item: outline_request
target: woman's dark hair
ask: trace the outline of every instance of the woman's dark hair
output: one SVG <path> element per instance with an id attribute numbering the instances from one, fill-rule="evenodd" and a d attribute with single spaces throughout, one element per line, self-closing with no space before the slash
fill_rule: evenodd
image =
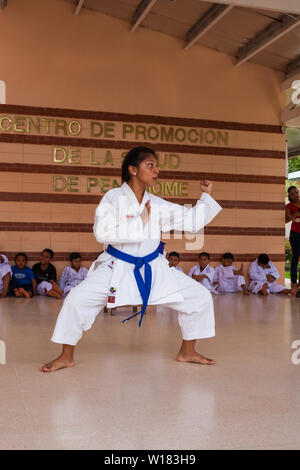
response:
<path id="1" fill-rule="evenodd" d="M 258 263 L 263 265 L 267 265 L 269 262 L 269 258 L 267 254 L 260 254 L 258 257 Z"/>
<path id="2" fill-rule="evenodd" d="M 289 202 L 293 203 L 294 201 L 291 199 L 290 194 L 290 190 L 294 189 L 298 190 L 299 189 L 295 186 L 290 186 L 288 189 L 288 196 Z"/>
<path id="3" fill-rule="evenodd" d="M 170 258 L 171 256 L 178 257 L 176 258 L 180 259 L 180 256 L 178 252 L 174 251 L 173 251 L 169 253 L 168 258 Z"/>
<path id="4" fill-rule="evenodd" d="M 26 261 L 27 264 L 28 258 L 28 257 L 26 253 L 20 252 L 16 254 L 15 257 L 15 263 L 18 257 L 24 257 Z"/>
<path id="5" fill-rule="evenodd" d="M 204 256 L 208 258 L 209 260 L 210 258 L 210 257 L 209 253 L 205 252 L 201 252 L 198 257 L 201 258 L 199 257 Z"/>
<path id="6" fill-rule="evenodd" d="M 45 252 L 49 254 L 52 259 L 54 256 L 54 252 L 50 249 L 46 248 L 48 249 L 45 249 L 41 252 Z"/>
<path id="7" fill-rule="evenodd" d="M 71 263 L 74 259 L 76 259 L 80 258 L 81 260 L 81 256 L 80 253 L 76 252 L 72 252 L 70 255 L 70 259 Z"/>
<path id="8" fill-rule="evenodd" d="M 131 149 L 125 156 L 122 165 L 122 182 L 129 182 L 129 181 L 131 177 L 129 170 L 128 171 L 129 166 L 131 166 L 138 167 L 141 162 L 150 154 L 154 156 L 157 160 L 157 157 L 154 151 L 147 147 L 139 146 Z"/>
<path id="9" fill-rule="evenodd" d="M 226 253 L 221 257 L 224 259 L 229 259 L 234 260 L 234 255 L 231 253 L 228 252 Z"/>

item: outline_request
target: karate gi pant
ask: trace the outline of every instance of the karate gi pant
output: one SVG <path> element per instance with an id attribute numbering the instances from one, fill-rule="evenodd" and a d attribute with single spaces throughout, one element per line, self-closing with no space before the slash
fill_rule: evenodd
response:
<path id="1" fill-rule="evenodd" d="M 42 281 L 42 282 L 38 284 L 37 289 L 37 294 L 42 296 L 46 296 L 48 291 L 50 291 L 52 288 L 52 284 L 46 281 Z"/>
<path id="2" fill-rule="evenodd" d="M 262 288 L 265 283 L 267 282 L 268 286 L 267 291 L 269 293 L 278 293 L 287 288 L 274 282 L 271 283 L 266 281 L 265 282 L 261 281 L 251 281 L 250 285 L 249 286 L 249 290 L 254 294 L 258 294 Z"/>
<path id="3" fill-rule="evenodd" d="M 244 276 L 240 275 L 236 275 L 232 278 L 224 280 L 220 280 L 219 283 L 217 290 L 221 293 L 232 293 L 239 292 L 243 290 L 241 286 L 245 284 L 246 284 Z"/>
<path id="4" fill-rule="evenodd" d="M 65 299 L 61 310 L 58 317 L 52 338 L 53 342 L 75 346 L 82 336 L 83 332 L 91 328 L 97 315 L 107 305 L 108 291 L 112 275 L 112 271 L 110 267 L 105 265 L 100 265 L 93 271 L 80 284 L 73 288 Z M 178 313 L 178 320 L 182 333 L 183 340 L 190 340 L 213 337 L 215 334 L 215 324 L 212 297 L 209 291 L 194 280 L 177 270 L 173 271 L 184 300 L 181 302 L 164 303 L 163 299 L 154 304 L 168 307 Z"/>
<path id="5" fill-rule="evenodd" d="M 208 279 L 204 278 L 200 283 L 202 285 L 212 293 L 214 294 L 218 294 L 218 293 L 215 288 L 213 285 L 212 287 L 212 285 Z"/>

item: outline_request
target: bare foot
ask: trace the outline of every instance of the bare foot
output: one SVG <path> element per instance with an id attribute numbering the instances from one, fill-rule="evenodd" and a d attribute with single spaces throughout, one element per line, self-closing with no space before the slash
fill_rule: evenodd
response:
<path id="1" fill-rule="evenodd" d="M 14 295 L 15 293 L 16 297 L 22 297 L 21 293 L 20 293 L 18 288 L 15 288 L 14 291 Z"/>
<path id="2" fill-rule="evenodd" d="M 71 360 L 61 355 L 58 358 L 51 362 L 41 367 L 40 370 L 42 372 L 52 372 L 63 368 L 72 367 L 75 365 L 73 360 Z"/>
<path id="3" fill-rule="evenodd" d="M 217 362 L 215 360 L 207 358 L 203 356 L 196 352 L 195 352 L 191 355 L 184 355 L 181 353 L 178 354 L 177 359 L 178 362 L 188 362 L 197 363 L 205 365 L 213 365 Z"/>
<path id="4" fill-rule="evenodd" d="M 30 293 L 25 290 L 26 289 L 20 288 L 19 289 L 20 296 L 22 296 L 28 299 L 32 298 L 31 297 Z"/>
<path id="5" fill-rule="evenodd" d="M 243 289 L 243 295 L 250 295 L 250 291 L 249 293 L 248 289 Z"/>
<path id="6" fill-rule="evenodd" d="M 296 296 L 297 293 L 299 289 L 298 285 L 297 284 L 293 286 L 291 290 L 291 296 Z"/>
<path id="7" fill-rule="evenodd" d="M 52 289 L 54 290 L 61 295 L 63 294 L 63 292 L 56 283 L 52 283 Z"/>
<path id="8" fill-rule="evenodd" d="M 263 285 L 261 290 L 260 293 L 265 296 L 269 295 L 268 294 L 267 289 L 268 289 L 268 285 L 267 283 Z"/>
<path id="9" fill-rule="evenodd" d="M 62 297 L 56 290 L 52 289 L 48 291 L 47 290 L 47 295 L 50 296 L 55 297 L 57 299 L 61 299 Z"/>

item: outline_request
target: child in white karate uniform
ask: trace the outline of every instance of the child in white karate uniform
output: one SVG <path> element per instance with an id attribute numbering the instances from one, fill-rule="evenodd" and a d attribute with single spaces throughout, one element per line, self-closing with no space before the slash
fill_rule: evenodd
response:
<path id="1" fill-rule="evenodd" d="M 216 294 L 218 293 L 213 284 L 214 276 L 215 272 L 214 268 L 209 265 L 210 256 L 208 252 L 203 252 L 199 254 L 199 260 L 198 264 L 193 266 L 189 271 L 188 275 L 194 279 L 199 282 L 211 292 L 211 293 Z"/>
<path id="2" fill-rule="evenodd" d="M 249 295 L 249 293 L 244 276 L 242 275 L 243 269 L 243 263 L 238 271 L 235 266 L 233 266 L 234 257 L 232 253 L 227 252 L 223 255 L 222 259 L 222 263 L 218 265 L 215 269 L 215 274 L 213 283 L 219 293 L 234 293 L 242 291 L 244 295 Z"/>
<path id="3" fill-rule="evenodd" d="M 146 187 L 152 187 L 157 181 L 159 170 L 157 157 L 154 151 L 146 147 L 135 147 L 127 153 L 122 164 L 122 186 L 108 191 L 103 197 L 96 211 L 94 227 L 94 234 L 97 241 L 104 244 L 104 251 L 92 265 L 85 280 L 71 290 L 65 299 L 57 320 L 52 341 L 63 345 L 60 357 L 40 368 L 44 372 L 50 372 L 66 367 L 74 366 L 74 350 L 83 333 L 91 327 L 96 317 L 106 304 L 110 308 L 125 305 L 143 305 L 139 326 L 147 305 L 164 305 L 171 308 L 178 313 L 178 321 L 181 328 L 183 338 L 177 361 L 210 365 L 215 364 L 214 360 L 203 356 L 195 350 L 196 339 L 215 336 L 213 303 L 211 293 L 201 285 L 178 270 L 169 268 L 168 260 L 158 250 L 162 232 L 169 234 L 171 230 L 184 231 L 196 234 L 218 214 L 222 207 L 210 196 L 212 189 L 212 183 L 205 180 L 199 184 L 203 194 L 194 207 L 189 208 L 168 202 L 146 191 Z"/>
<path id="4" fill-rule="evenodd" d="M 8 294 L 9 286 L 12 274 L 11 266 L 9 264 L 8 259 L 4 254 L 0 254 L 0 298 L 5 298 Z"/>
<path id="5" fill-rule="evenodd" d="M 174 251 L 172 252 L 170 252 L 167 258 L 169 262 L 169 267 L 176 267 L 174 268 L 178 270 L 183 273 L 184 273 L 183 269 L 179 266 L 180 260 L 180 254 Z"/>
<path id="6" fill-rule="evenodd" d="M 68 294 L 73 287 L 75 287 L 87 277 L 88 269 L 84 267 L 81 267 L 81 256 L 79 252 L 74 252 L 70 254 L 70 261 L 71 265 L 66 267 L 63 271 L 59 282 L 59 286 L 62 291 L 64 296 Z"/>
<path id="7" fill-rule="evenodd" d="M 284 286 L 277 283 L 276 280 L 279 279 L 280 275 L 277 269 L 274 264 L 270 260 L 268 254 L 260 254 L 256 260 L 249 266 L 248 274 L 251 281 L 249 288 L 252 293 L 257 294 L 261 294 L 265 296 L 272 293 L 295 296 L 298 290 L 297 284 L 292 289 L 288 289 Z"/>

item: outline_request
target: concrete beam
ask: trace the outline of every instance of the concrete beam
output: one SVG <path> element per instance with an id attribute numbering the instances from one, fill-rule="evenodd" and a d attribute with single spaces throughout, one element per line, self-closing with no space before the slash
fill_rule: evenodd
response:
<path id="1" fill-rule="evenodd" d="M 240 65 L 254 56 L 296 27 L 300 25 L 300 17 L 295 18 L 287 15 L 282 15 L 279 20 L 274 21 L 261 31 L 252 39 L 247 42 L 245 46 L 244 46 L 238 51 L 237 56 L 238 60 L 235 66 L 239 66 Z"/>
<path id="2" fill-rule="evenodd" d="M 280 119 L 281 117 L 281 123 L 284 125 L 292 126 L 293 124 L 292 120 L 293 121 L 297 119 L 300 123 L 300 106 L 297 106 L 293 103 L 289 103 L 281 112 Z"/>
<path id="3" fill-rule="evenodd" d="M 210 8 L 207 13 L 204 14 L 190 29 L 187 33 L 186 38 L 187 43 L 183 50 L 189 49 L 194 43 L 198 41 L 201 36 L 202 36 L 209 30 L 224 16 L 234 7 L 231 5 L 225 5 L 219 4 L 221 5 L 215 5 Z"/>
<path id="4" fill-rule="evenodd" d="M 276 11 L 281 12 L 287 12 L 295 14 L 300 14 L 300 4 L 299 0 L 211 0 L 217 4 L 226 4 L 235 6 L 255 9 Z"/>
<path id="5" fill-rule="evenodd" d="M 300 155 L 300 147 L 296 148 L 293 148 L 295 149 L 289 151 L 288 154 L 288 158 L 291 159 L 296 157 Z M 299 180 L 300 175 L 300 171 L 296 172 L 293 172 L 298 174 L 296 175 L 293 176 L 297 176 Z M 292 176 L 292 172 L 290 175 Z"/>
<path id="6" fill-rule="evenodd" d="M 75 15 L 78 15 L 82 7 L 85 0 L 79 0 L 79 1 L 76 8 L 75 13 Z"/>
<path id="7" fill-rule="evenodd" d="M 300 70 L 300 55 L 298 55 L 295 59 L 289 62 L 286 68 L 285 72 L 288 78 L 296 73 Z"/>
<path id="8" fill-rule="evenodd" d="M 132 18 L 132 21 L 133 25 L 130 32 L 134 32 L 139 26 L 142 22 L 143 20 L 152 8 L 157 1 L 158 0 L 142 0 L 140 4 L 138 6 Z"/>

